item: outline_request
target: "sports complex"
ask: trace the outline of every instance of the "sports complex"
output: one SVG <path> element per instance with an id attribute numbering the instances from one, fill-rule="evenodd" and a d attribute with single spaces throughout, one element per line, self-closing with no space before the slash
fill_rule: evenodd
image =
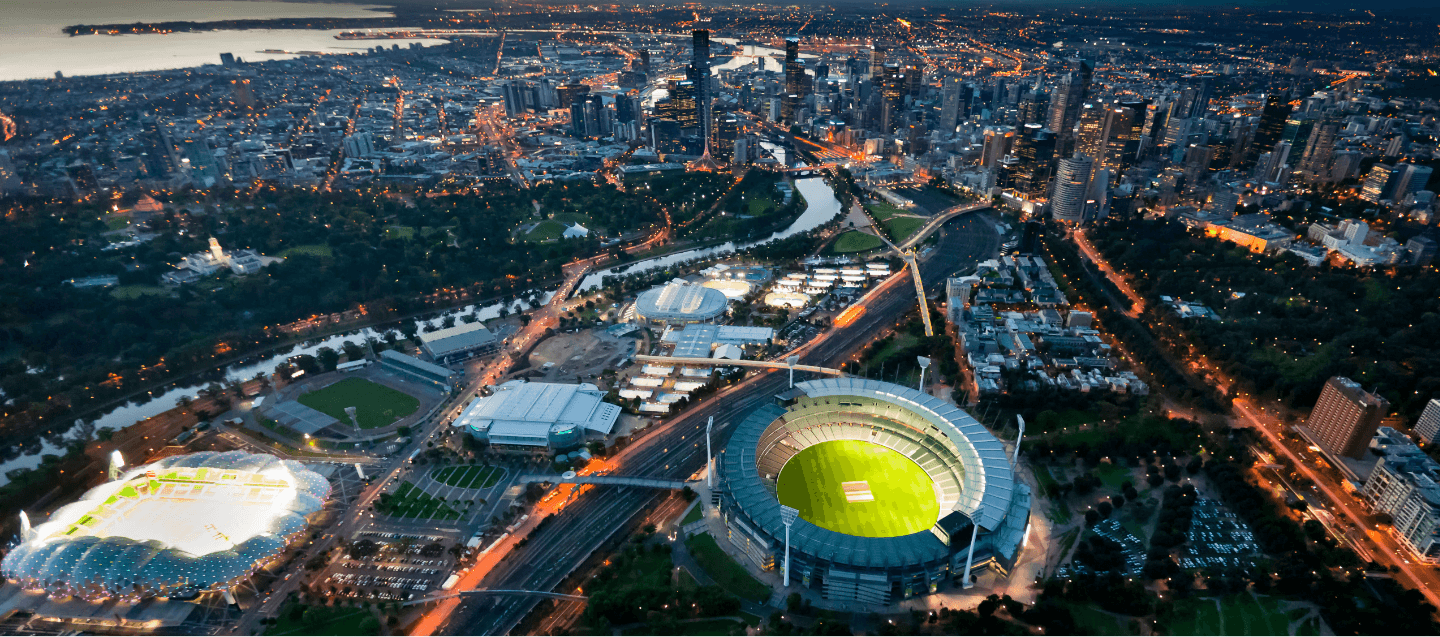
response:
<path id="1" fill-rule="evenodd" d="M 108 598 L 132 600 L 154 597 L 178 597 L 232 588 L 279 554 L 306 529 L 308 516 L 320 510 L 332 490 L 328 480 L 299 463 L 264 454 L 230 451 L 175 456 L 131 469 L 86 493 L 77 501 L 57 509 L 43 525 L 22 529 L 22 542 L 5 556 L 0 568 L 5 578 L 56 597 L 73 596 L 92 601 Z"/>
<path id="2" fill-rule="evenodd" d="M 790 529 L 791 584 L 820 590 L 827 599 L 880 604 L 937 591 L 953 581 L 960 586 L 966 573 L 988 568 L 1007 575 L 1018 559 L 1029 526 L 1030 488 L 1016 480 L 1004 446 L 976 420 L 957 407 L 916 390 L 880 381 L 844 377 L 804 382 L 748 415 L 727 442 L 720 464 L 721 513 L 729 540 L 763 570 L 783 568 L 786 532 L 781 505 L 799 511 Z"/>

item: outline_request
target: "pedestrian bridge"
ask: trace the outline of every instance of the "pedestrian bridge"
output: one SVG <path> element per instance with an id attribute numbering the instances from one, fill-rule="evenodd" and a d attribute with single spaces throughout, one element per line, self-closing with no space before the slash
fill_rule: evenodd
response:
<path id="1" fill-rule="evenodd" d="M 636 361 L 646 363 L 674 364 L 696 366 L 734 366 L 773 369 L 790 369 L 790 365 L 782 360 L 777 361 L 759 360 L 741 360 L 689 357 L 642 355 L 633 356 Z M 847 376 L 842 370 L 817 366 L 796 364 L 793 370 L 840 376 Z"/>
<path id="2" fill-rule="evenodd" d="M 661 489 L 683 489 L 687 484 L 682 481 L 667 480 L 637 477 L 617 476 L 575 475 L 571 471 L 564 474 L 529 474 L 518 476 L 518 481 L 522 483 L 535 483 L 539 482 L 606 485 Z"/>

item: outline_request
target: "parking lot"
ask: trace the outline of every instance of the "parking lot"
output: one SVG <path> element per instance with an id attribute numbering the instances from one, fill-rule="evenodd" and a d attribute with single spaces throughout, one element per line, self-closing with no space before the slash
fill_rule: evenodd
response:
<path id="1" fill-rule="evenodd" d="M 368 531 L 358 534 L 346 553 L 330 565 L 328 572 L 318 583 L 319 592 L 342 598 L 357 598 L 390 601 L 404 601 L 414 599 L 440 587 L 453 568 L 455 539 L 441 536 L 379 531 Z"/>

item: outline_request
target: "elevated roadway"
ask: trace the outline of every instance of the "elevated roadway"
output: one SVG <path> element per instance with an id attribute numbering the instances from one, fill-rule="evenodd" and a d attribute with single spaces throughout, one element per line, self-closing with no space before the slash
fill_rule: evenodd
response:
<path id="1" fill-rule="evenodd" d="M 573 475 L 551 474 L 525 474 L 517 477 L 517 482 L 524 483 L 586 484 L 620 486 L 656 489 L 667 489 L 676 490 L 684 488 L 687 483 L 683 481 L 658 479 L 641 477 L 605 475 Z"/>
<path id="2" fill-rule="evenodd" d="M 789 370 L 790 366 L 783 361 L 718 359 L 710 358 L 680 357 L 644 355 L 635 355 L 635 360 L 639 362 L 687 365 L 712 365 L 735 366 L 772 370 L 781 369 Z M 813 365 L 795 364 L 794 370 L 838 376 L 846 376 L 843 370 Z"/>

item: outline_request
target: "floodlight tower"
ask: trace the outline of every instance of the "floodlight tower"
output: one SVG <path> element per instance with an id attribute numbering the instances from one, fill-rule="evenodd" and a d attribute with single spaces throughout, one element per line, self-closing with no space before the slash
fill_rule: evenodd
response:
<path id="1" fill-rule="evenodd" d="M 107 473 L 108 480 L 113 481 L 119 477 L 120 470 L 124 467 L 125 463 L 120 451 L 116 449 L 111 454 L 109 466 Z"/>
<path id="2" fill-rule="evenodd" d="M 972 536 L 970 542 L 963 579 L 963 588 L 966 589 L 973 587 L 973 583 L 971 580 L 971 574 L 976 543 L 978 538 L 978 523 L 972 522 Z"/>
<path id="3" fill-rule="evenodd" d="M 789 367 L 789 385 L 792 390 L 794 386 L 794 368 L 799 359 L 799 355 L 791 355 L 786 358 L 786 361 Z"/>
<path id="4" fill-rule="evenodd" d="M 714 488 L 713 471 L 714 467 L 713 462 L 713 456 L 711 446 L 711 438 L 713 426 L 713 416 L 710 416 L 707 421 L 706 430 L 707 459 L 706 474 L 707 487 Z"/>
<path id="5" fill-rule="evenodd" d="M 925 372 L 931 364 L 931 359 L 923 356 L 917 356 L 917 361 L 921 369 L 919 384 L 919 390 L 922 394 L 925 393 L 925 384 L 924 382 Z"/>
<path id="6" fill-rule="evenodd" d="M 783 586 L 787 588 L 790 584 L 790 533 L 792 525 L 798 517 L 798 510 L 789 506 L 781 505 L 780 509 L 783 523 L 785 527 L 786 534 L 785 543 L 785 552 L 783 566 Z"/>
<path id="7" fill-rule="evenodd" d="M 1012 465 L 1018 464 L 1018 458 L 1025 428 L 1025 423 L 1023 416 L 1017 415 L 1018 432 L 1014 450 L 1013 449 Z"/>
<path id="8" fill-rule="evenodd" d="M 20 541 L 23 542 L 33 539 L 35 533 L 27 514 L 22 510 L 19 515 L 21 527 L 20 532 Z"/>

